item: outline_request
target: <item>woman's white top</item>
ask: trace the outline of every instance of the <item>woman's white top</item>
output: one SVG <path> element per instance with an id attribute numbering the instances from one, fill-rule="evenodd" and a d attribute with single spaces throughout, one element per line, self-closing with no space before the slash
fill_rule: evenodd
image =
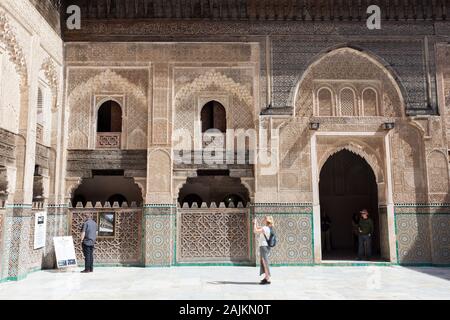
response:
<path id="1" fill-rule="evenodd" d="M 265 233 L 266 236 L 268 240 L 270 236 L 270 228 L 268 226 L 264 226 L 263 228 L 262 226 L 263 232 L 263 233 L 260 233 L 259 242 L 259 246 L 268 246 L 268 244 L 264 236 Z"/>

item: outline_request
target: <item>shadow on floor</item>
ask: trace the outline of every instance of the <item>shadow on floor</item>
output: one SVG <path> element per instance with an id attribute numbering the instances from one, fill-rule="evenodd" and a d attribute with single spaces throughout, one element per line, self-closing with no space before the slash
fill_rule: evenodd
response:
<path id="1" fill-rule="evenodd" d="M 214 281 L 212 282 L 208 282 L 208 284 L 223 285 L 231 284 L 232 285 L 259 285 L 259 282 L 246 282 L 228 281 Z"/>
<path id="2" fill-rule="evenodd" d="M 449 281 L 450 281 L 450 267 L 446 266 L 438 267 L 440 266 L 416 266 L 418 267 L 412 266 L 401 266 L 413 271 L 422 273 L 442 279 Z"/>

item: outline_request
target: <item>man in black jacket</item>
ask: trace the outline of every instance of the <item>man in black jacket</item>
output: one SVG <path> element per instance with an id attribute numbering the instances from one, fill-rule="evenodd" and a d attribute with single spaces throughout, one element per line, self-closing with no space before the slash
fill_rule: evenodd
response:
<path id="1" fill-rule="evenodd" d="M 358 239 L 359 243 L 358 250 L 358 260 L 363 260 L 361 259 L 365 254 L 370 261 L 371 255 L 372 247 L 371 239 L 373 234 L 374 228 L 373 220 L 369 218 L 369 214 L 367 209 L 362 209 L 364 210 L 360 211 L 361 217 L 358 224 Z"/>

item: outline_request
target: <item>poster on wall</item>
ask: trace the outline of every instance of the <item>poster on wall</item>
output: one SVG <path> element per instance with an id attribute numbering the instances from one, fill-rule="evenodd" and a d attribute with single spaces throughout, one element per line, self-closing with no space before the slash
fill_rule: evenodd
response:
<path id="1" fill-rule="evenodd" d="M 68 236 L 64 237 L 53 237 L 57 264 L 57 268 L 62 268 L 73 267 L 77 266 L 76 256 L 75 252 L 73 239 L 72 236 Z"/>
<path id="2" fill-rule="evenodd" d="M 46 231 L 47 219 L 47 215 L 45 211 L 35 212 L 35 218 L 34 239 L 34 249 L 37 249 L 45 247 L 46 241 Z"/>

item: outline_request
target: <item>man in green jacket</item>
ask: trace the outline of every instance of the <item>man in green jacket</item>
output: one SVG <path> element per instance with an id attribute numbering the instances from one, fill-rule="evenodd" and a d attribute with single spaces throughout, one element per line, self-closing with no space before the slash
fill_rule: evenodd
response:
<path id="1" fill-rule="evenodd" d="M 359 243 L 358 250 L 358 260 L 362 260 L 362 256 L 366 255 L 368 260 L 370 261 L 372 248 L 371 239 L 373 234 L 374 228 L 373 221 L 369 218 L 369 214 L 367 209 L 362 209 L 364 210 L 360 211 L 361 217 L 359 221 L 358 228 L 358 239 Z"/>

